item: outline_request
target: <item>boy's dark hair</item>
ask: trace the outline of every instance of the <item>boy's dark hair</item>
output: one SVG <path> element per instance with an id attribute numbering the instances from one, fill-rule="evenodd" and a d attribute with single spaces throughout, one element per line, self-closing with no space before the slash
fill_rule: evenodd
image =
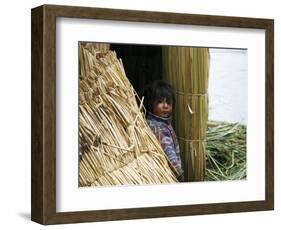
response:
<path id="1" fill-rule="evenodd" d="M 157 80 L 145 86 L 143 90 L 140 93 L 140 97 L 144 97 L 144 105 L 147 111 L 152 112 L 153 112 L 153 108 L 155 104 L 160 102 L 164 100 L 165 98 L 168 103 L 172 103 L 172 104 L 174 108 L 175 102 L 175 96 L 174 91 L 171 85 L 166 82 L 162 80 Z"/>

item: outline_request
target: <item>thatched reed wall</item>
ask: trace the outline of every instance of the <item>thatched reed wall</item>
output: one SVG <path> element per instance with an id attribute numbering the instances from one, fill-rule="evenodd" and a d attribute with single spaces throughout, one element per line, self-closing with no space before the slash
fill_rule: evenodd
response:
<path id="1" fill-rule="evenodd" d="M 79 130 L 80 157 L 79 166 L 79 186 L 93 186 L 116 185 L 173 183 L 177 181 L 174 171 L 160 145 L 148 125 L 144 116 L 141 112 L 143 108 L 141 99 L 138 107 L 136 93 L 126 76 L 122 62 L 118 60 L 115 53 L 107 49 L 100 49 L 90 44 L 80 46 L 80 81 Z"/>

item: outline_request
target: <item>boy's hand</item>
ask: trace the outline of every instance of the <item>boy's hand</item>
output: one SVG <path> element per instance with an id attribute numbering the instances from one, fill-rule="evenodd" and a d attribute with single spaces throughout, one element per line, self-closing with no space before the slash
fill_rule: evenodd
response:
<path id="1" fill-rule="evenodd" d="M 182 174 L 177 177 L 177 178 L 179 182 L 184 182 L 184 174 Z"/>
<path id="2" fill-rule="evenodd" d="M 179 182 L 184 182 L 184 171 L 180 168 L 179 170 L 178 168 L 178 173 L 177 178 Z"/>

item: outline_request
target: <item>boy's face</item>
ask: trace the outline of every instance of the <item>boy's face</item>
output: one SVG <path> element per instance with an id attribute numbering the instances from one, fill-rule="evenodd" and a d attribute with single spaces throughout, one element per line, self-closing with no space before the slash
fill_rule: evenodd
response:
<path id="1" fill-rule="evenodd" d="M 166 98 L 164 99 L 159 102 L 155 103 L 154 107 L 153 108 L 153 114 L 155 114 L 157 116 L 165 118 L 169 117 L 171 115 L 173 106 L 172 102 L 167 102 Z"/>

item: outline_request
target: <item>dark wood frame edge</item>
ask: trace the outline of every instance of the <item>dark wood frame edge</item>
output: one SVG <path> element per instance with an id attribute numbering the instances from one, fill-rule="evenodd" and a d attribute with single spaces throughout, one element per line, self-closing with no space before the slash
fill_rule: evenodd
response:
<path id="1" fill-rule="evenodd" d="M 165 217 L 191 215 L 270 210 L 274 209 L 274 91 L 274 78 L 273 74 L 274 66 L 274 21 L 270 19 L 264 19 L 218 16 L 171 13 L 140 11 L 110 9 L 52 5 L 45 5 L 32 9 L 31 18 L 32 24 L 31 57 L 32 71 L 32 106 L 31 110 L 32 118 L 32 127 L 31 181 L 31 220 L 43 224 L 52 224 L 132 219 Z M 257 201 L 226 203 L 159 207 L 125 209 L 111 210 L 56 213 L 56 206 L 56 21 L 56 17 L 64 17 L 85 18 L 156 23 L 168 23 L 209 26 L 216 26 L 263 29 L 266 31 L 266 148 L 266 186 L 265 190 L 266 197 L 265 201 Z"/>

